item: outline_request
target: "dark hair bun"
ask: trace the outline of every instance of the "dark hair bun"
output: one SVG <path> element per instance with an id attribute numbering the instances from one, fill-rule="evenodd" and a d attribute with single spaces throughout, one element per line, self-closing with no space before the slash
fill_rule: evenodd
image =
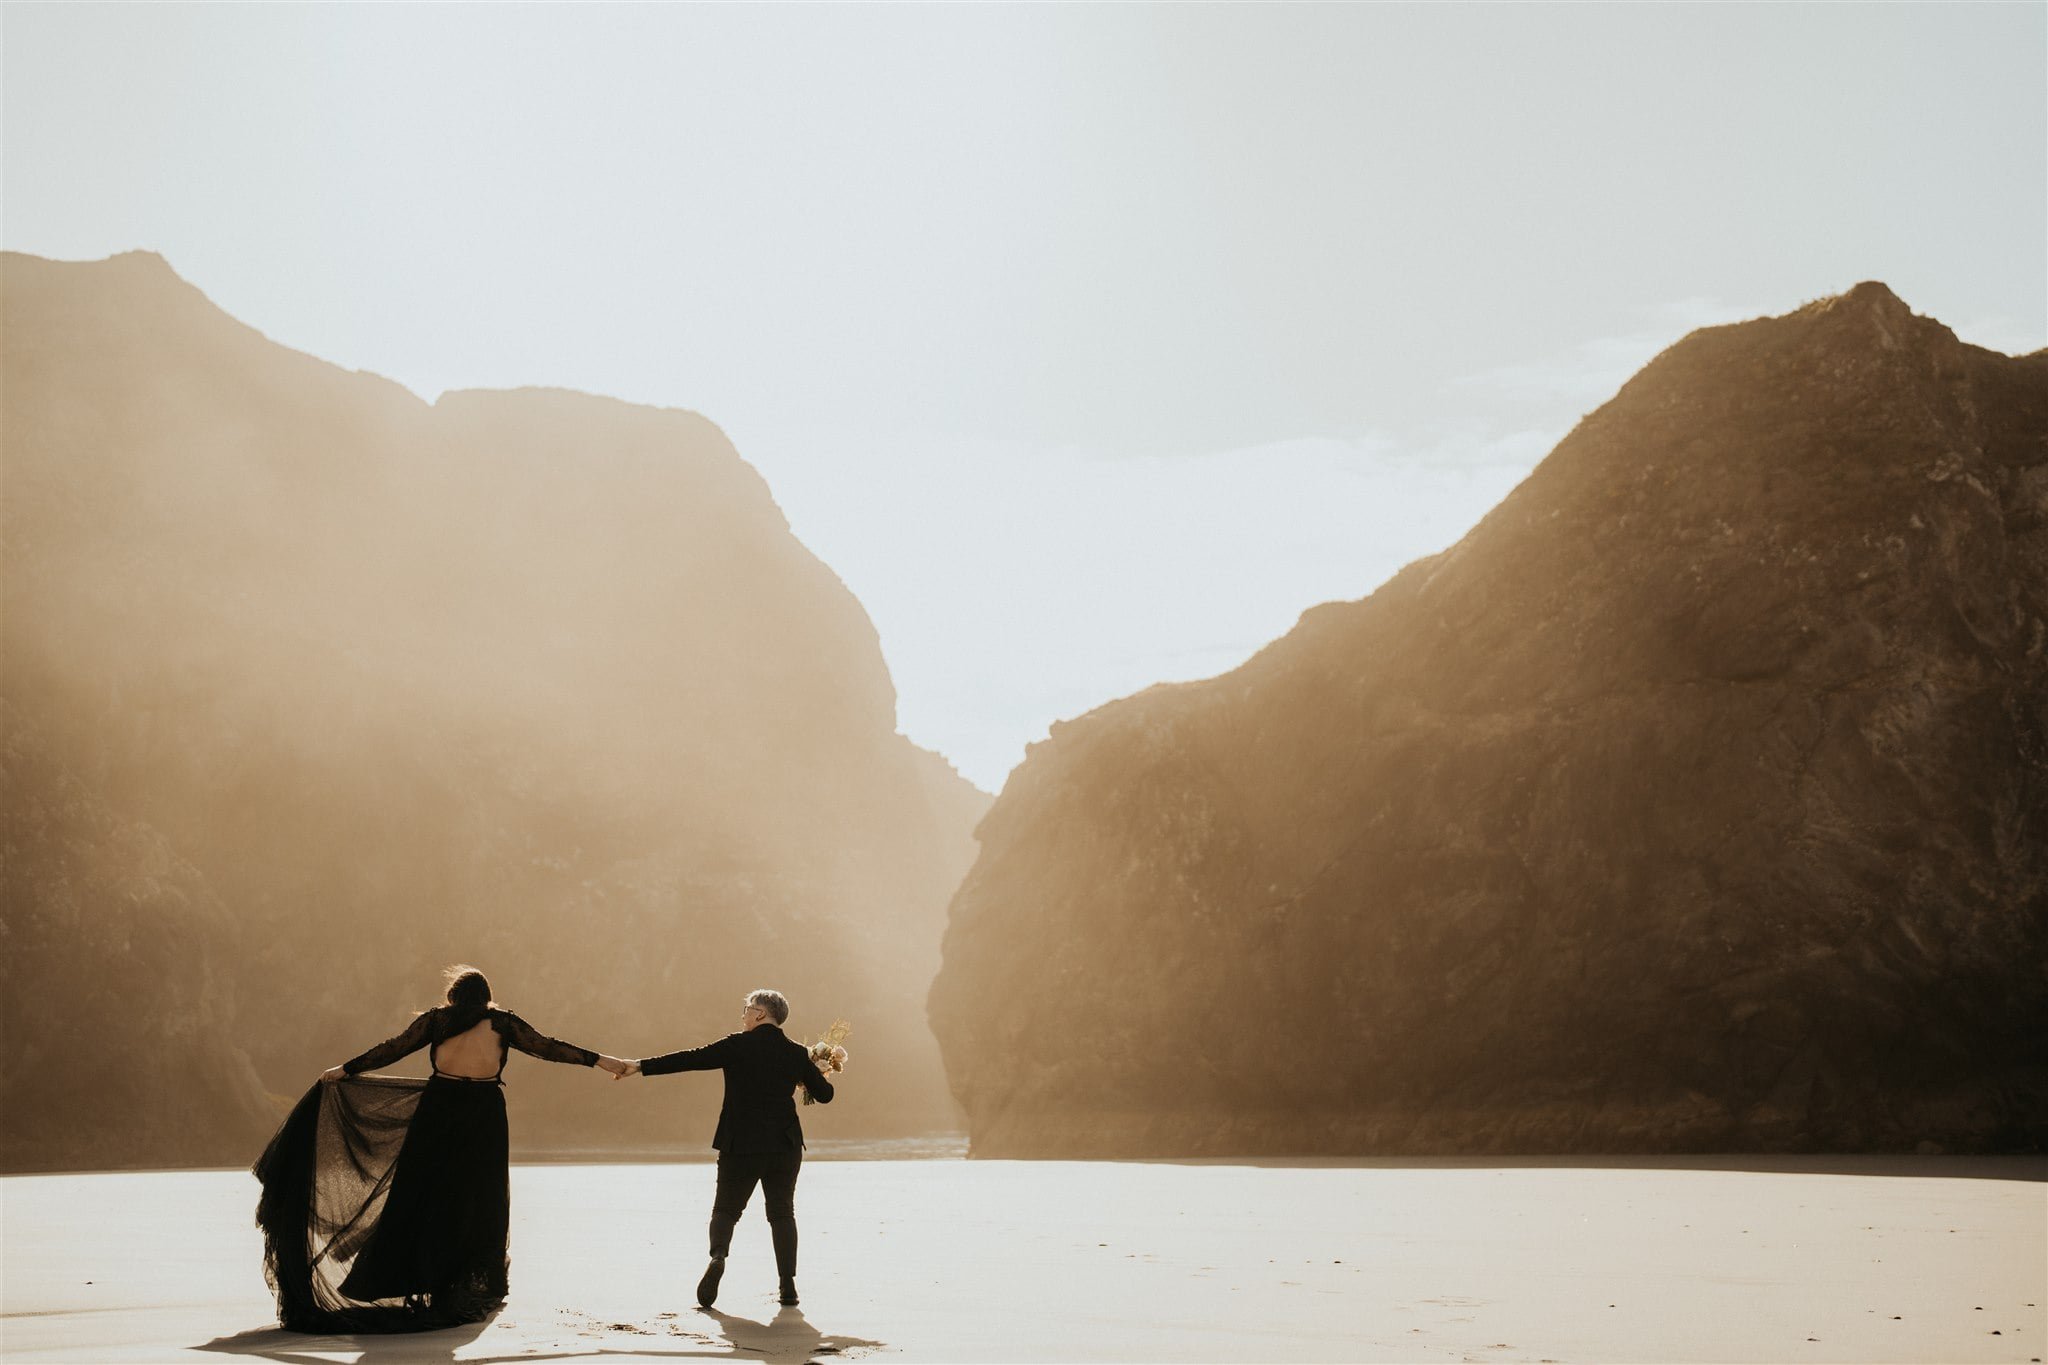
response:
<path id="1" fill-rule="evenodd" d="M 480 971 L 463 963 L 447 968 L 444 974 L 447 984 L 446 998 L 450 1006 L 463 1013 L 480 1012 L 488 1008 L 493 998 L 489 982 Z"/>

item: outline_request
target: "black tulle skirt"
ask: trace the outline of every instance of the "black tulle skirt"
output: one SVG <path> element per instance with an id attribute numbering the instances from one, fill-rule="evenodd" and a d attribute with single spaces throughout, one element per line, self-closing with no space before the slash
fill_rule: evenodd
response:
<path id="1" fill-rule="evenodd" d="M 437 1077 L 425 1081 L 369 1076 L 315 1085 L 294 1108 L 254 1168 L 262 1187 L 256 1218 L 265 1238 L 267 1274 L 284 1327 L 309 1332 L 409 1331 L 476 1321 L 501 1306 L 506 1292 L 509 1142 L 502 1086 Z"/>

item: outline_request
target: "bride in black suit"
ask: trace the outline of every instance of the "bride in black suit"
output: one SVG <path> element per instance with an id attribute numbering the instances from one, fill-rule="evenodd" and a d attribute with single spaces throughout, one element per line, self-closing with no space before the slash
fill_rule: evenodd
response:
<path id="1" fill-rule="evenodd" d="M 547 1037 L 492 1001 L 488 980 L 472 967 L 448 968 L 446 1003 L 418 1014 L 402 1033 L 325 1072 L 287 1118 L 254 1168 L 263 1188 L 256 1217 L 266 1243 L 266 1270 L 284 1327 L 313 1332 L 420 1330 L 479 1320 L 502 1305 L 507 1286 L 509 1140 L 501 1076 L 511 1049 L 552 1062 L 598 1067 L 621 1076 L 626 1062 Z M 429 1047 L 433 1075 L 425 1081 L 362 1074 L 405 1057 Z"/>

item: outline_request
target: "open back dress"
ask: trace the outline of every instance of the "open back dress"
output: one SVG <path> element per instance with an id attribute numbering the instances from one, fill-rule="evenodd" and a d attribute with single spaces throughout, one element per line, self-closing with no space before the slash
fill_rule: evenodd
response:
<path id="1" fill-rule="evenodd" d="M 343 1064 L 348 1080 L 315 1084 L 293 1109 L 254 1168 L 262 1188 L 256 1217 L 265 1239 L 267 1275 L 285 1328 L 320 1333 L 421 1330 L 480 1320 L 501 1305 L 507 1289 L 509 1140 L 501 1075 L 510 1049 L 562 1064 L 594 1065 L 598 1053 L 544 1036 L 515 1014 L 495 1007 L 463 1012 L 444 1006 L 418 1015 L 406 1030 Z M 428 1046 L 434 1073 L 426 1080 L 361 1074 L 404 1058 Z"/>

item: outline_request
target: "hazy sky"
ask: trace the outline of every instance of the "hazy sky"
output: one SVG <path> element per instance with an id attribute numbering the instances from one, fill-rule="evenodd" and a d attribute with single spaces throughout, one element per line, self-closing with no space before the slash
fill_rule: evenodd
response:
<path id="1" fill-rule="evenodd" d="M 1692 326 L 1789 308 L 1872 277 L 1980 344 L 2030 351 L 2048 338 L 2048 4 L 959 7 L 5 6 L 0 25 L 0 237 L 8 248 L 73 259 L 152 248 L 224 308 L 281 342 L 435 395 L 448 388 L 556 384 L 705 412 L 767 476 L 798 534 L 845 578 L 876 620 L 901 696 L 901 727 L 992 790 L 1049 722 L 1161 679 L 1203 676 L 1234 664 L 1320 599 L 1362 596 L 1407 560 L 1450 544 L 1632 370 Z"/>

